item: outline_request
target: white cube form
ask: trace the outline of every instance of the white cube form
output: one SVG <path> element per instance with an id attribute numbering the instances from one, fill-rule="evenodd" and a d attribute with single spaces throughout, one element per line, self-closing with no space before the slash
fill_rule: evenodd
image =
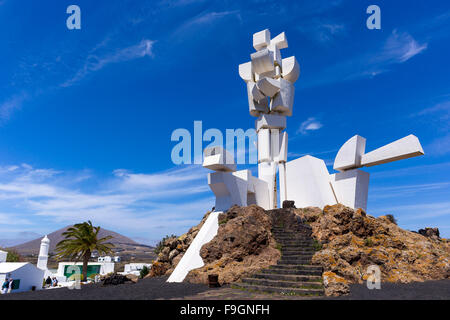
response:
<path id="1" fill-rule="evenodd" d="M 342 204 L 355 209 L 360 208 L 366 211 L 367 209 L 367 205 L 369 181 L 370 174 L 364 171 L 357 169 L 350 170 L 330 175 L 332 186 L 338 202 Z"/>
<path id="2" fill-rule="evenodd" d="M 257 131 L 261 129 L 277 129 L 282 130 L 286 128 L 286 117 L 281 115 L 273 114 L 261 114 L 255 122 L 255 126 Z"/>
<path id="3" fill-rule="evenodd" d="M 274 65 L 274 57 L 273 52 L 267 49 L 264 49 L 251 54 L 252 68 L 255 73 L 260 74 L 272 71 L 274 71 L 275 66 Z"/>
<path id="4" fill-rule="evenodd" d="M 277 93 L 280 91 L 280 87 L 281 85 L 279 80 L 277 80 L 270 78 L 263 78 L 256 83 L 257 88 L 266 96 L 268 97 L 272 97 Z"/>
<path id="5" fill-rule="evenodd" d="M 287 191 L 286 195 L 287 199 L 295 201 L 295 204 L 298 208 L 312 206 L 322 208 L 327 205 L 333 205 L 337 203 L 335 196 L 331 187 L 329 173 L 323 160 L 310 156 L 305 156 L 286 163 L 286 187 Z"/>
<path id="6" fill-rule="evenodd" d="M 253 34 L 253 47 L 258 51 L 265 48 L 266 47 L 270 44 L 270 36 L 271 38 L 270 31 L 267 29 L 264 30 Z"/>
<path id="7" fill-rule="evenodd" d="M 258 164 L 258 178 L 261 180 L 266 182 L 267 184 L 268 191 L 269 195 L 268 199 L 269 201 L 269 208 L 273 210 L 276 199 L 275 201 L 275 187 L 276 189 L 275 180 L 277 168 L 277 163 L 273 162 L 263 162 Z"/>
<path id="8" fill-rule="evenodd" d="M 224 211 L 228 209 L 234 205 L 243 206 L 247 206 L 247 191 L 248 185 L 247 181 L 238 177 L 233 175 L 233 173 L 223 172 L 208 173 L 208 183 L 211 189 L 216 196 L 215 209 L 219 211 Z"/>
<path id="9" fill-rule="evenodd" d="M 249 170 L 242 170 L 233 173 L 217 172 L 208 174 L 208 184 L 216 197 L 215 210 L 226 211 L 233 205 L 246 206 L 256 204 L 266 209 L 270 209 L 268 187 L 266 182 L 255 177 L 254 178 Z"/>
<path id="10" fill-rule="evenodd" d="M 280 50 L 275 44 L 271 44 L 266 48 L 273 53 L 274 60 L 274 64 L 277 66 L 281 66 L 282 64 L 282 58 Z"/>
<path id="11" fill-rule="evenodd" d="M 271 146 L 270 129 L 262 129 L 258 131 L 258 162 L 265 162 L 270 161 L 272 160 L 271 155 Z"/>
<path id="12" fill-rule="evenodd" d="M 279 137 L 280 139 L 280 145 L 278 157 L 275 160 L 278 162 L 287 162 L 288 144 L 288 133 L 284 131 L 285 132 L 281 132 Z"/>
<path id="13" fill-rule="evenodd" d="M 271 101 L 270 106 L 270 112 L 277 112 L 283 115 L 290 116 L 292 115 L 293 103 L 294 99 L 295 89 L 292 83 L 282 78 L 279 79 L 280 83 L 280 89 L 279 93 L 275 95 Z"/>
<path id="14" fill-rule="evenodd" d="M 270 45 L 275 45 L 280 49 L 284 49 L 288 47 L 288 44 L 285 32 L 283 32 L 281 33 L 272 39 L 270 41 Z"/>
<path id="15" fill-rule="evenodd" d="M 344 144 L 339 150 L 335 159 L 333 168 L 338 171 L 343 171 L 354 168 L 357 168 L 361 166 L 361 158 L 365 151 L 366 139 L 358 135 L 355 135 L 346 142 Z"/>
<path id="16" fill-rule="evenodd" d="M 291 83 L 295 83 L 299 77 L 300 75 L 300 66 L 298 62 L 295 57 L 296 56 L 292 56 L 282 60 L 282 75 L 283 79 L 290 81 Z"/>
<path id="17" fill-rule="evenodd" d="M 391 162 L 418 156 L 424 155 L 424 152 L 418 138 L 414 135 L 410 135 L 405 137 L 361 156 L 361 166 L 372 166 Z"/>
<path id="18" fill-rule="evenodd" d="M 208 148 L 204 149 L 204 154 L 203 167 L 212 170 L 216 171 L 231 172 L 236 171 L 236 164 L 234 163 L 234 159 L 233 155 L 221 146 L 216 146 Z"/>
<path id="19" fill-rule="evenodd" d="M 239 74 L 240 76 L 245 82 L 254 81 L 254 76 L 252 66 L 252 61 L 245 63 L 239 65 Z"/>
<path id="20" fill-rule="evenodd" d="M 249 111 L 251 115 L 257 117 L 262 113 L 268 113 L 269 111 L 269 103 L 267 98 L 259 101 L 254 100 L 253 93 L 252 93 L 255 87 L 255 83 L 253 82 L 247 82 L 247 90 L 249 107 Z"/>
<path id="21" fill-rule="evenodd" d="M 288 137 L 286 132 L 280 132 L 280 130 L 276 129 L 272 129 L 270 130 L 271 134 L 271 159 L 275 162 L 286 162 L 287 160 L 287 145 Z"/>
<path id="22" fill-rule="evenodd" d="M 278 164 L 279 182 L 279 186 L 280 202 L 281 206 L 285 200 L 289 200 L 287 197 L 286 175 L 286 163 L 284 162 L 282 162 Z"/>
<path id="23" fill-rule="evenodd" d="M 254 100 L 257 102 L 258 102 L 264 99 L 267 99 L 267 96 L 262 92 L 261 92 L 256 83 L 252 82 L 248 82 L 248 83 L 253 100 Z"/>

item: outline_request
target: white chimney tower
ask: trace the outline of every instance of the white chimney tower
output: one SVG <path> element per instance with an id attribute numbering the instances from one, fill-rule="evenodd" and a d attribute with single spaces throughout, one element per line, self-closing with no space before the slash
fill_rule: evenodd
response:
<path id="1" fill-rule="evenodd" d="M 50 241 L 46 235 L 41 241 L 40 251 L 39 254 L 38 258 L 37 267 L 42 270 L 47 270 L 48 255 L 50 243 Z"/>

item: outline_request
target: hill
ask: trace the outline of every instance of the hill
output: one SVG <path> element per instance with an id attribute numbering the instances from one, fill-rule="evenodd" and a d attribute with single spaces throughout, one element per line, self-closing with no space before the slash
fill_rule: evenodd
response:
<path id="1" fill-rule="evenodd" d="M 100 238 L 108 236 L 114 237 L 109 241 L 116 246 L 117 251 L 122 251 L 129 247 L 142 247 L 151 248 L 151 247 L 139 244 L 133 240 L 127 237 L 115 232 L 105 229 L 101 229 L 99 233 Z M 39 238 L 17 245 L 12 248 L 22 255 L 37 255 L 39 252 L 40 245 L 42 238 Z M 50 240 L 50 253 L 54 253 L 57 243 L 64 239 L 63 233 L 72 226 L 68 226 L 53 232 L 47 235 Z"/>

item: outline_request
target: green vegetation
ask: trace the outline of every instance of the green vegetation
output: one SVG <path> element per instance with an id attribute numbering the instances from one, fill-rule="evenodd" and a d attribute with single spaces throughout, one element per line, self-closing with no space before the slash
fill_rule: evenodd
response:
<path id="1" fill-rule="evenodd" d="M 7 253 L 7 255 L 6 262 L 19 262 L 23 261 L 23 260 L 19 253 L 12 249 L 2 249 L 2 251 L 6 251 Z"/>
<path id="2" fill-rule="evenodd" d="M 65 238 L 57 244 L 56 249 L 57 252 L 56 256 L 58 259 L 67 258 L 76 262 L 82 260 L 83 264 L 82 269 L 82 279 L 87 279 L 88 262 L 91 256 L 91 253 L 95 250 L 101 255 L 109 254 L 114 246 L 113 244 L 107 241 L 113 238 L 112 235 L 98 239 L 98 234 L 100 230 L 100 227 L 94 227 L 90 221 L 87 222 L 79 223 L 70 228 L 62 234 Z"/>
<path id="3" fill-rule="evenodd" d="M 389 214 L 387 214 L 386 217 L 390 222 L 396 225 L 397 225 L 397 221 L 394 216 L 395 215 Z"/>
<path id="4" fill-rule="evenodd" d="M 373 246 L 373 242 L 371 238 L 369 237 L 370 238 L 366 238 L 364 243 L 365 245 L 366 246 L 371 247 Z"/>
<path id="5" fill-rule="evenodd" d="M 143 279 L 149 272 L 149 270 L 147 266 L 145 266 L 141 269 L 140 274 L 140 278 Z"/>
<path id="6" fill-rule="evenodd" d="M 322 248 L 322 243 L 315 239 L 313 239 L 313 247 L 315 251 L 320 251 Z"/>

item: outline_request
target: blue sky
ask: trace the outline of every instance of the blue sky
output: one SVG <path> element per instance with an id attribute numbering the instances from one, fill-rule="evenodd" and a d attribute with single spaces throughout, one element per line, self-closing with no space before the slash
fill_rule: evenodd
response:
<path id="1" fill-rule="evenodd" d="M 302 73 L 296 84 L 294 114 L 288 121 L 290 160 L 308 153 L 324 159 L 332 173 L 332 164 L 338 148 L 355 133 L 366 137 L 367 152 L 412 133 L 419 137 L 426 155 L 366 169 L 371 174 L 368 213 L 373 215 L 394 214 L 403 228 L 414 230 L 425 226 L 439 227 L 443 236 L 450 237 L 450 63 L 450 6 L 447 1 L 418 2 L 406 1 L 213 1 L 191 0 L 157 1 L 24 1 L 0 0 L 0 238 L 3 243 L 29 239 L 75 222 L 91 219 L 94 223 L 147 243 L 153 243 L 166 234 L 181 234 L 197 223 L 214 202 L 206 180 L 207 170 L 198 165 L 176 166 L 171 162 L 171 133 L 179 127 L 192 131 L 194 120 L 203 120 L 203 129 L 252 128 L 255 120 L 248 113 L 246 88 L 237 71 L 238 64 L 247 62 L 252 51 L 251 35 L 268 27 L 274 36 L 285 30 L 290 47 L 282 52 L 284 57 L 295 55 L 301 64 Z M 372 4 L 381 6 L 382 30 L 367 30 L 365 9 Z M 81 6 L 82 30 L 68 30 L 66 8 L 72 4 Z"/>

